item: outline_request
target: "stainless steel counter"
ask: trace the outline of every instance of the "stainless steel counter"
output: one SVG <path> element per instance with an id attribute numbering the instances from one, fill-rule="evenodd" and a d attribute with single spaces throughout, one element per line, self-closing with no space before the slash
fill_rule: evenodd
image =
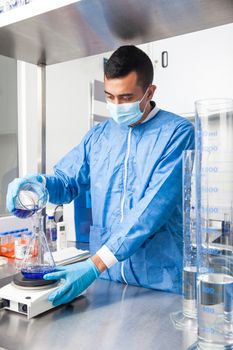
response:
<path id="1" fill-rule="evenodd" d="M 121 349 L 167 350 L 185 350 L 195 342 L 195 334 L 179 331 L 174 328 L 169 317 L 170 313 L 181 309 L 181 296 L 130 286 L 102 280 L 97 280 L 88 290 L 86 296 L 76 299 L 73 303 L 56 308 L 28 321 L 25 316 L 5 310 L 0 310 L 0 346 L 8 350 L 52 350 L 90 350 L 94 349 L 109 350 Z M 7 283 L 9 278 L 0 279 L 0 286 Z M 2 274 L 0 269 L 0 278 Z"/>

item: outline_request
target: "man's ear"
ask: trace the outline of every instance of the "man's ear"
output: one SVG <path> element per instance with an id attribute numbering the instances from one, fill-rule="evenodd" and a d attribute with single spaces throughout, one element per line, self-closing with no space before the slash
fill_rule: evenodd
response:
<path id="1" fill-rule="evenodd" d="M 156 89 L 157 89 L 157 86 L 155 85 L 151 85 L 149 88 L 149 96 L 147 96 L 151 99 L 152 99 Z"/>

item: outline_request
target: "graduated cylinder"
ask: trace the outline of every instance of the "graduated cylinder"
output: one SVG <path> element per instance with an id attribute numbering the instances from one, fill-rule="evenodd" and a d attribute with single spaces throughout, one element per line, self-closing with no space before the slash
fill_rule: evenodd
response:
<path id="1" fill-rule="evenodd" d="M 233 99 L 215 99 L 211 100 L 196 101 L 196 207 L 197 247 L 198 291 L 198 349 L 233 349 L 233 232 L 232 228 L 233 218 Z"/>

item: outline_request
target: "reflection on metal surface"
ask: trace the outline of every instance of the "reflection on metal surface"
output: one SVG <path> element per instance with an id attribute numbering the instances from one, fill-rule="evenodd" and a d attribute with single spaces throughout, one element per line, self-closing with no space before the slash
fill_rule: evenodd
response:
<path id="1" fill-rule="evenodd" d="M 229 0 L 189 0 L 169 1 L 157 0 L 117 0 L 86 0 L 72 3 L 68 5 L 0 28 L 0 54 L 36 64 L 52 64 L 113 50 L 117 47 L 124 44 L 139 44 L 208 28 L 233 22 L 233 2 Z"/>
<path id="2" fill-rule="evenodd" d="M 182 298 L 178 295 L 129 286 L 125 287 L 120 283 L 116 283 L 99 279 L 88 289 L 86 296 L 66 305 L 61 306 L 34 319 L 27 320 L 24 315 L 2 310 L 0 314 L 0 340 L 1 346 L 11 349 L 35 350 L 39 349 L 48 350 L 54 348 L 58 350 L 84 349 L 92 349 L 94 344 L 98 342 L 98 348 L 103 350 L 128 349 L 173 349 L 186 350 L 196 339 L 188 332 L 180 332 L 174 329 L 169 321 L 169 313 L 178 308 Z"/>
<path id="3" fill-rule="evenodd" d="M 151 11 L 152 4 L 151 0 L 146 3 L 141 1 L 134 2 L 136 1 L 125 1 L 124 3 L 121 1 L 116 1 L 102 0 L 102 7 L 105 21 L 109 29 L 113 36 L 122 40 L 133 40 L 138 37 L 138 38 L 142 38 L 147 36 L 150 32 L 150 28 L 149 23 L 152 23 L 155 19 L 154 15 L 156 14 L 155 11 Z"/>

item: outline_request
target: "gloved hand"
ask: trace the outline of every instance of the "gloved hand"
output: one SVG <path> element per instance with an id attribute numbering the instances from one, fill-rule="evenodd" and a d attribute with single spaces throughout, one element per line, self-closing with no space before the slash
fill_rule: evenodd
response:
<path id="1" fill-rule="evenodd" d="M 28 176 L 14 179 L 8 186 L 7 194 L 6 199 L 6 206 L 9 212 L 13 212 L 15 208 L 14 203 L 14 201 L 18 194 L 20 186 L 28 182 L 43 183 L 45 182 L 44 177 L 40 175 L 30 175 Z"/>
<path id="2" fill-rule="evenodd" d="M 73 264 L 68 266 L 56 267 L 57 272 L 45 274 L 43 278 L 46 280 L 52 280 L 65 279 L 64 285 L 54 291 L 50 294 L 48 299 L 56 306 L 70 302 L 79 295 L 91 285 L 99 276 L 100 272 L 92 260 L 89 259 L 85 261 Z"/>

